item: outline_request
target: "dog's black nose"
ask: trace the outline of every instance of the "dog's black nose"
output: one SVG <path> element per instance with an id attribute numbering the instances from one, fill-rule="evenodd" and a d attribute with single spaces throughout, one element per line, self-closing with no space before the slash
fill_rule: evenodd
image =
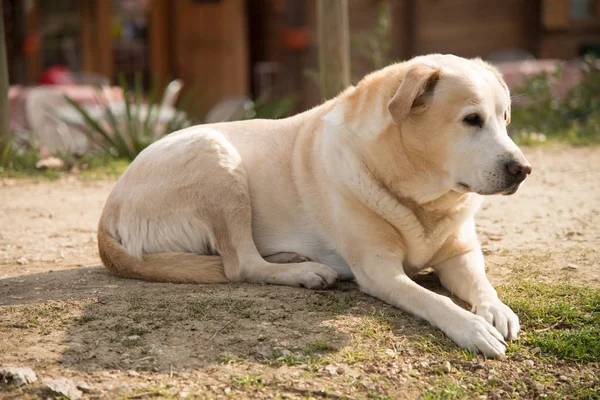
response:
<path id="1" fill-rule="evenodd" d="M 522 163 L 515 161 L 511 161 L 505 164 L 507 170 L 510 175 L 518 179 L 523 179 L 532 172 L 532 166 L 528 163 Z"/>

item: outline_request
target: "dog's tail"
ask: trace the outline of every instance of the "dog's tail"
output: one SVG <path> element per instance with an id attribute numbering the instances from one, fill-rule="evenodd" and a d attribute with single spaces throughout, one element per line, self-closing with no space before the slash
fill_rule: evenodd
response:
<path id="1" fill-rule="evenodd" d="M 181 283 L 224 283 L 229 281 L 225 276 L 223 264 L 220 256 L 199 255 L 192 253 L 160 253 L 146 255 L 140 258 L 130 254 L 116 239 L 100 226 L 98 230 L 98 246 L 101 259 L 105 267 L 112 272 L 123 277 L 154 281 Z"/>

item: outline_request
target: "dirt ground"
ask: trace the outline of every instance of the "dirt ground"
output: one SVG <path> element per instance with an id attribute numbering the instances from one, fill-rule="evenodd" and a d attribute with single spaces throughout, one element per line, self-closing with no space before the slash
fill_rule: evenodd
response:
<path id="1" fill-rule="evenodd" d="M 430 388 L 455 382 L 461 398 L 461 384 L 476 385 L 465 376 L 479 376 L 489 390 L 467 387 L 469 393 L 479 393 L 480 398 L 551 397 L 556 385 L 537 386 L 536 376 L 562 375 L 584 382 L 600 375 L 598 363 L 579 365 L 535 360 L 535 366 L 524 372 L 522 362 L 532 354 L 514 354 L 502 361 L 465 358 L 438 330 L 359 292 L 355 284 L 345 283 L 324 291 L 257 285 L 174 285 L 122 279 L 108 274 L 100 265 L 96 247 L 95 230 L 102 206 L 115 181 L 87 181 L 72 176 L 52 182 L 15 179 L 0 179 L 0 365 L 30 366 L 40 379 L 62 377 L 87 384 L 83 396 L 93 398 L 395 398 L 426 397 Z M 489 198 L 476 219 L 491 281 L 496 285 L 524 279 L 555 283 L 567 282 L 600 289 L 600 148 L 541 147 L 524 149 L 535 171 L 515 196 Z M 49 393 L 40 382 L 30 386 L 0 389 L 0 398 L 45 398 Z M 418 278 L 421 284 L 439 291 L 439 285 L 431 274 Z M 520 391 L 512 382 L 516 379 L 526 382 Z M 514 376 L 510 382 L 499 378 L 504 374 Z"/>

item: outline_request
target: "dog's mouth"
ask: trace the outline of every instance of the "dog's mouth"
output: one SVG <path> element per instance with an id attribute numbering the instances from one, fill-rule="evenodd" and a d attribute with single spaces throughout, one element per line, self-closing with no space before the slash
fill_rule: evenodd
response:
<path id="1" fill-rule="evenodd" d="M 471 186 L 467 185 L 466 183 L 460 182 L 458 184 L 460 188 L 461 188 L 467 191 L 472 191 L 472 190 Z"/>
<path id="2" fill-rule="evenodd" d="M 461 192 L 474 192 L 480 195 L 486 195 L 484 196 L 493 195 L 499 195 L 497 194 L 506 195 L 510 195 L 515 194 L 518 190 L 522 182 L 519 182 L 510 186 L 505 189 L 501 190 L 487 191 L 482 191 L 473 189 L 473 187 L 463 182 L 458 182 L 458 187 Z"/>
<path id="3" fill-rule="evenodd" d="M 511 186 L 502 192 L 500 193 L 503 195 L 511 195 L 515 194 L 518 190 L 522 182 L 519 182 Z"/>

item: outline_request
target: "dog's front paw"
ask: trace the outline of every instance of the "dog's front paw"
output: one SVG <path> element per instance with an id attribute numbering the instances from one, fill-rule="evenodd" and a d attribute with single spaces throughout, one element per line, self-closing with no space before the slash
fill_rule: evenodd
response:
<path id="1" fill-rule="evenodd" d="M 520 329 L 519 319 L 515 313 L 507 306 L 497 299 L 493 299 L 495 300 L 483 302 L 477 305 L 473 306 L 473 313 L 482 317 L 499 331 L 506 340 L 511 340 L 516 338 Z"/>
<path id="2" fill-rule="evenodd" d="M 506 350 L 507 345 L 502 336 L 497 329 L 480 316 L 472 314 L 468 314 L 456 327 L 452 332 L 447 332 L 450 337 L 455 343 L 461 347 L 472 351 L 476 353 L 480 353 L 489 358 L 496 358 L 504 355 Z"/>

